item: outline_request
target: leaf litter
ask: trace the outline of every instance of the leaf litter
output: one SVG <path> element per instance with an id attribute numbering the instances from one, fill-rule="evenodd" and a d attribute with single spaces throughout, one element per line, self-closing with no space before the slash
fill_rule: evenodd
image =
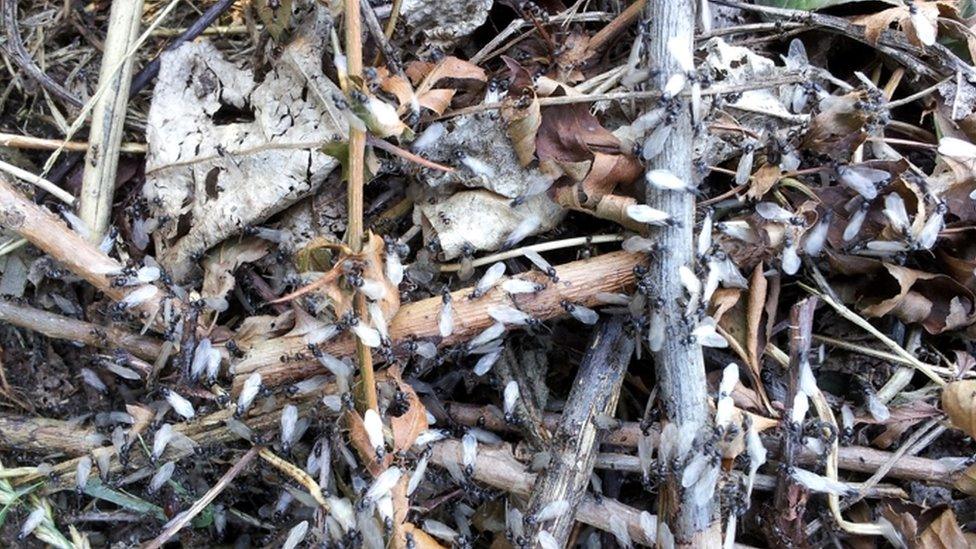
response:
<path id="1" fill-rule="evenodd" d="M 976 215 L 973 40 L 965 4 L 942 0 L 889 5 L 863 2 L 722 2 L 671 91 L 649 88 L 640 11 L 604 1 L 591 4 L 410 1 L 361 6 L 387 33 L 363 32 L 367 70 L 357 73 L 344 35 L 349 19 L 342 2 L 259 2 L 226 10 L 208 36 L 163 51 L 151 91 L 129 101 L 125 161 L 139 167 L 119 175 L 110 232 L 96 252 L 121 263 L 93 293 L 85 262 L 43 246 L 43 238 L 91 232 L 78 217 L 26 183 L 12 188 L 61 218 L 54 233 L 38 236 L 33 219 L 0 208 L 0 394 L 2 535 L 8 545 L 29 536 L 60 548 L 149 541 L 195 503 L 190 522 L 171 534 L 185 544 L 487 545 L 562 542 L 555 524 L 539 530 L 530 517 L 575 517 L 577 540 L 670 541 L 655 495 L 675 467 L 696 501 L 714 501 L 726 539 L 749 545 L 890 544 L 921 547 L 964 546 L 972 537 L 974 401 L 972 337 L 976 332 L 976 251 L 969 238 Z M 593 329 L 614 318 L 622 318 L 636 347 L 614 414 L 599 418 L 600 437 L 570 457 L 597 456 L 590 490 L 531 509 L 529 503 L 546 496 L 538 480 L 567 456 L 553 437 Z M 42 175 L 51 142 L 63 139 L 73 107 L 43 95 L 19 52 L 2 48 L 7 90 L 0 98 L 0 161 Z M 33 50 L 46 50 L 44 67 L 78 97 L 90 97 L 99 83 L 83 67 L 94 59 L 107 5 L 69 25 L 41 2 L 12 22 Z M 704 437 L 663 424 L 655 354 L 669 339 L 703 347 L 716 432 Z M 696 196 L 695 261 L 680 271 L 686 294 L 676 303 L 662 302 L 645 266 L 669 253 L 658 237 L 676 226 L 669 213 L 648 202 L 647 188 Z M 682 108 L 695 116 L 693 181 L 652 166 L 667 147 Z M 790 311 L 811 294 L 819 296 L 809 334 L 809 354 L 797 369 Z M 159 31 L 134 55 L 140 66 L 174 39 Z M 347 190 L 360 168 L 367 176 L 359 220 Z M 77 196 L 83 163 L 51 178 Z M 178 6 L 166 26 L 189 26 L 200 14 Z M 343 233 L 355 225 L 366 225 L 364 248 L 352 248 Z M 252 445 L 262 465 L 231 469 Z M 366 155 L 355 156 L 349 135 L 366 131 Z M 784 495 L 788 508 L 774 508 L 767 492 Z M 110 288 L 130 288 L 113 305 Z M 148 303 L 160 304 L 153 314 L 134 314 Z"/>

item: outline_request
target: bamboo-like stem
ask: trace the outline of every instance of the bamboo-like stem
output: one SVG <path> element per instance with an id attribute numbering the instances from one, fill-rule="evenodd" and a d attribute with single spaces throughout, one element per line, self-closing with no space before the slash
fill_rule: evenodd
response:
<path id="1" fill-rule="evenodd" d="M 665 253 L 650 265 L 648 275 L 664 304 L 661 316 L 669 332 L 687 324 L 680 302 L 684 299 L 684 289 L 678 276 L 679 268 L 693 266 L 693 233 L 695 218 L 695 196 L 691 193 L 660 190 L 649 184 L 646 188 L 648 204 L 669 214 L 674 224 L 661 231 L 659 241 Z M 688 343 L 682 333 L 675 333 L 666 338 L 662 349 L 653 355 L 665 421 L 675 423 L 683 428 L 694 426 L 697 433 L 709 432 L 712 419 L 709 413 L 703 356 L 700 346 Z M 692 56 L 697 5 L 696 0 L 650 0 L 643 15 L 649 26 L 646 65 L 655 76 L 651 78 L 650 87 L 663 90 L 669 78 L 683 71 L 673 51 L 673 44 L 681 43 L 687 56 Z M 683 469 L 679 468 L 662 480 L 658 500 L 660 520 L 668 526 L 678 547 L 716 547 L 722 544 L 716 497 L 699 504 L 692 499 L 692 491 L 683 489 L 681 480 Z M 680 107 L 667 145 L 662 153 L 648 164 L 648 169 L 667 169 L 681 179 L 690 182 L 696 178 L 693 166 L 693 137 L 691 114 L 687 99 L 678 97 Z"/>
<path id="2" fill-rule="evenodd" d="M 309 492 L 313 499 L 327 511 L 329 510 L 329 505 L 324 496 L 318 482 L 302 469 L 277 455 L 267 448 L 261 447 L 259 453 L 260 457 L 283 473 L 287 475 L 306 488 Z"/>
<path id="3" fill-rule="evenodd" d="M 387 39 L 391 38 L 395 30 L 402 4 L 403 0 L 394 0 L 388 21 L 384 33 Z"/>
<path id="4" fill-rule="evenodd" d="M 250 463 L 258 453 L 260 447 L 255 446 L 250 449 L 226 471 L 216 484 L 212 487 L 186 511 L 181 513 L 170 522 L 160 534 L 147 545 L 144 549 L 159 549 L 173 536 L 186 525 L 219 495 Z"/>
<path id="5" fill-rule="evenodd" d="M 622 235 L 608 234 L 603 235 L 575 237 L 538 243 L 496 253 L 474 259 L 471 263 L 471 267 L 479 267 L 512 258 L 523 257 L 528 250 L 540 252 L 579 246 L 585 246 L 623 241 L 626 238 Z M 438 266 L 440 272 L 456 272 L 461 270 L 463 264 L 459 263 L 445 263 Z"/>
<path id="6" fill-rule="evenodd" d="M 792 306 L 790 313 L 789 336 L 788 382 L 784 401 L 786 405 L 783 422 L 784 432 L 780 442 L 780 458 L 784 466 L 777 471 L 778 482 L 774 493 L 773 506 L 767 509 L 772 520 L 766 521 L 768 532 L 782 532 L 783 540 L 788 544 L 796 544 L 803 538 L 803 515 L 807 503 L 803 500 L 797 501 L 792 496 L 798 482 L 790 475 L 790 470 L 795 464 L 797 449 L 801 446 L 799 425 L 791 425 L 790 413 L 793 407 L 794 398 L 798 391 L 799 381 L 803 364 L 807 362 L 811 343 L 812 322 L 817 300 L 809 298 Z M 777 510 L 788 508 L 792 505 L 796 507 L 798 513 L 782 513 Z"/>
<path id="7" fill-rule="evenodd" d="M 137 38 L 144 4 L 143 0 L 130 0 L 123 2 L 114 2 L 111 8 L 99 79 L 99 88 L 105 89 L 105 93 L 99 96 L 93 108 L 89 138 L 90 146 L 87 151 L 79 203 L 79 216 L 90 228 L 89 241 L 99 242 L 108 229 L 115 187 L 120 145 L 121 145 L 131 79 L 134 63 L 134 56 L 126 54 Z"/>
<path id="8" fill-rule="evenodd" d="M 365 155 L 366 133 L 362 128 L 349 127 L 349 175 L 347 195 L 348 205 L 348 217 L 347 240 L 351 249 L 355 252 L 361 252 L 363 245 L 363 221 L 364 217 L 363 204 L 363 188 L 365 184 Z M 359 0 L 345 0 L 345 42 L 349 76 L 353 78 L 361 78 L 363 69 L 361 29 L 361 17 Z M 374 371 L 371 352 L 358 338 L 356 344 L 356 353 L 360 374 L 360 378 L 356 388 L 358 409 L 363 412 L 367 409 L 378 410 Z M 355 295 L 355 310 L 361 322 L 365 322 L 369 319 L 365 298 L 360 292 Z"/>
<path id="9" fill-rule="evenodd" d="M 0 299 L 0 323 L 7 323 L 38 332 L 48 337 L 78 342 L 98 348 L 109 349 L 121 348 L 142 359 L 153 360 L 160 354 L 162 345 L 160 341 L 128 331 L 114 325 L 102 326 L 18 304 L 12 301 Z"/>
<path id="10" fill-rule="evenodd" d="M 641 255 L 624 252 L 615 252 L 584 260 L 568 263 L 557 267 L 559 282 L 553 283 L 540 272 L 525 273 L 520 278 L 546 284 L 543 290 L 535 294 L 526 294 L 516 298 L 519 308 L 541 321 L 567 315 L 560 303 L 565 300 L 587 306 L 600 305 L 596 295 L 602 292 L 620 292 L 631 286 L 634 280 L 633 268 L 644 260 Z M 431 340 L 442 346 L 456 344 L 471 338 L 494 322 L 488 314 L 489 309 L 503 305 L 512 305 L 512 298 L 498 286 L 480 298 L 470 299 L 471 287 L 451 293 L 455 322 L 454 332 L 450 337 L 442 339 L 439 334 L 438 321 L 442 303 L 441 297 L 437 296 L 402 306 L 390 323 L 390 336 L 395 344 L 408 339 Z M 264 383 L 270 387 L 296 381 L 325 372 L 324 367 L 308 352 L 304 336 L 276 338 L 258 343 L 250 349 L 242 361 L 234 365 L 234 393 L 239 392 L 244 381 L 251 373 L 260 372 Z M 321 345 L 322 350 L 336 356 L 352 356 L 355 347 L 351 336 L 339 336 Z M 283 355 L 290 358 L 286 361 L 282 360 Z"/>

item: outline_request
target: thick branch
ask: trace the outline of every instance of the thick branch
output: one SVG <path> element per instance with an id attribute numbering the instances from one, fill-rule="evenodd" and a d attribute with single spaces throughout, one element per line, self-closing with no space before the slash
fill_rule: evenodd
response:
<path id="1" fill-rule="evenodd" d="M 708 411 L 704 364 L 700 347 L 688 342 L 680 327 L 687 325 L 680 306 L 684 293 L 678 274 L 680 266 L 693 266 L 694 196 L 690 193 L 659 190 L 648 183 L 647 203 L 669 214 L 675 223 L 661 232 L 659 241 L 665 253 L 650 265 L 648 276 L 665 304 L 662 315 L 670 336 L 666 338 L 662 349 L 654 355 L 660 399 L 664 407 L 664 418 L 681 426 L 696 425 L 699 433 L 705 433 L 711 421 Z M 657 89 L 663 89 L 668 78 L 683 71 L 672 52 L 671 41 L 682 42 L 688 56 L 692 56 L 696 2 L 692 0 L 653 0 L 648 2 L 644 14 L 649 26 L 647 49 L 648 67 L 655 75 L 648 84 Z M 719 546 L 720 536 L 717 518 L 717 507 L 712 499 L 699 506 L 691 500 L 692 491 L 681 489 L 681 469 L 664 478 L 659 495 L 659 513 L 680 546 Z M 683 180 L 691 182 L 695 177 L 692 161 L 694 135 L 687 101 L 678 96 L 681 107 L 674 123 L 669 141 L 663 152 L 649 162 L 648 169 L 667 169 Z"/>
<path id="2" fill-rule="evenodd" d="M 230 406 L 189 422 L 176 423 L 173 427 L 174 431 L 190 438 L 199 445 L 227 444 L 241 439 L 226 427 L 226 421 L 234 416 L 234 407 Z M 80 458 L 73 458 L 62 462 L 56 465 L 48 476 L 48 481 L 44 487 L 45 494 L 73 488 L 76 468 Z M 129 453 L 127 466 L 123 466 L 118 459 L 114 447 L 109 446 L 92 449 L 91 454 L 106 453 L 111 456 L 110 474 L 115 475 L 125 471 L 147 466 L 150 462 L 138 444 L 134 444 Z M 277 407 L 267 412 L 255 411 L 252 415 L 242 419 L 255 433 L 276 429 L 280 422 L 282 407 Z M 318 393 L 310 393 L 288 401 L 297 407 L 300 415 L 305 415 L 320 407 L 320 400 L 323 392 L 335 392 L 335 386 L 328 386 Z M 178 460 L 194 454 L 194 448 L 180 445 L 170 445 L 163 455 L 162 460 Z M 15 482 L 21 485 L 28 484 L 40 478 L 40 473 L 17 478 Z"/>
<path id="3" fill-rule="evenodd" d="M 559 283 L 552 283 L 538 271 L 520 276 L 525 279 L 547 284 L 545 289 L 536 294 L 527 294 L 517 298 L 518 307 L 541 321 L 563 316 L 567 313 L 560 303 L 564 300 L 588 306 L 598 305 L 596 295 L 602 292 L 618 292 L 633 284 L 633 267 L 641 261 L 640 256 L 624 252 L 615 252 L 589 259 L 568 263 L 557 268 Z M 469 299 L 471 288 L 452 292 L 455 324 L 453 334 L 444 340 L 439 337 L 438 320 L 443 300 L 439 296 L 403 305 L 391 322 L 390 337 L 395 343 L 410 339 L 425 339 L 434 341 L 441 345 L 452 345 L 467 340 L 490 325 L 494 321 L 488 314 L 489 309 L 503 305 L 511 305 L 511 298 L 499 286 L 479 299 Z M 245 379 L 253 372 L 260 372 L 265 385 L 275 386 L 304 379 L 327 371 L 307 350 L 304 337 L 282 337 L 257 343 L 242 361 L 235 365 L 234 394 L 238 392 Z M 354 343 L 349 335 L 343 335 L 321 345 L 322 350 L 337 356 L 351 356 L 354 351 Z"/>
<path id="4" fill-rule="evenodd" d="M 0 450 L 31 452 L 47 455 L 61 453 L 78 456 L 101 446 L 100 438 L 94 429 L 80 427 L 76 424 L 61 420 L 38 417 L 12 416 L 0 416 Z"/>
<path id="5" fill-rule="evenodd" d="M 0 299 L 0 323 L 6 323 L 38 332 L 48 337 L 78 342 L 98 348 L 109 349 L 121 348 L 142 359 L 153 360 L 161 353 L 161 342 L 152 338 L 140 335 L 116 326 L 101 326 L 26 306 L 19 305 L 11 301 Z"/>
<path id="6" fill-rule="evenodd" d="M 105 274 L 119 272 L 123 266 L 116 260 L 103 253 L 93 244 L 71 229 L 53 213 L 29 200 L 0 174 L 0 227 L 12 230 L 60 263 L 71 272 L 87 281 L 114 301 L 119 301 L 134 289 L 113 287 L 110 278 Z M 159 311 L 165 294 L 160 290 L 156 295 L 137 306 L 137 310 L 151 317 Z"/>
<path id="7" fill-rule="evenodd" d="M 937 460 L 906 455 L 896 460 L 886 477 L 929 482 L 951 487 L 954 479 L 954 468 Z M 499 433 L 516 433 L 513 427 L 505 422 L 502 412 L 496 406 L 481 406 L 451 402 L 446 407 L 451 417 L 437 417 L 439 422 L 448 423 L 449 419 L 464 425 L 479 426 Z M 840 469 L 862 473 L 875 473 L 877 469 L 891 460 L 893 453 L 862 446 L 847 446 L 838 448 L 838 464 Z M 624 422 L 617 428 L 605 433 L 604 444 L 636 449 L 641 426 L 635 422 Z M 806 465 L 818 463 L 823 458 L 804 446 L 795 453 L 796 463 Z M 549 413 L 544 416 L 544 424 L 551 429 L 556 429 L 560 420 L 559 414 Z M 779 452 L 779 438 L 768 437 L 762 442 L 770 452 Z M 652 447 L 657 447 L 659 434 L 658 428 L 652 428 L 649 432 Z M 431 412 L 438 416 L 438 409 L 431 408 Z"/>
<path id="8" fill-rule="evenodd" d="M 582 502 L 589 482 L 603 433 L 595 423 L 595 416 L 613 416 L 617 405 L 620 389 L 634 346 L 633 338 L 625 331 L 622 319 L 618 317 L 602 321 L 592 336 L 589 347 L 581 363 L 557 429 L 550 442 L 551 462 L 544 472 L 537 477 L 528 508 L 533 511 L 540 509 L 551 502 L 565 500 L 570 503 L 570 511 L 548 524 L 533 523 L 525 528 L 528 539 L 534 539 L 539 530 L 545 528 L 563 547 L 567 543 L 575 518 L 575 511 Z"/>
<path id="9" fill-rule="evenodd" d="M 475 480 L 499 489 L 525 497 L 531 494 L 536 476 L 527 472 L 525 466 L 514 458 L 507 445 L 501 447 L 479 448 L 473 476 Z M 611 498 L 602 498 L 598 504 L 592 496 L 584 495 L 576 510 L 576 520 L 605 531 L 611 531 L 610 518 L 614 516 L 623 519 L 632 540 L 643 545 L 654 545 L 654 540 L 644 533 L 640 521 L 640 511 Z M 446 463 L 460 463 L 461 453 L 461 444 L 454 440 L 447 440 L 434 444 L 430 462 L 443 467 Z"/>

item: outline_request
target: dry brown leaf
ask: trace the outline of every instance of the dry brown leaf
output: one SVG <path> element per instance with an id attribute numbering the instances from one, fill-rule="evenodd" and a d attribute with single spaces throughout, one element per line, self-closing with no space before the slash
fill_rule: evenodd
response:
<path id="1" fill-rule="evenodd" d="M 538 99 L 533 95 L 526 106 L 522 104 L 526 98 L 520 98 L 516 100 L 506 100 L 502 111 L 502 115 L 507 124 L 506 132 L 510 139 L 520 164 L 524 167 L 529 165 L 535 158 L 537 133 L 541 123 L 541 113 Z"/>
<path id="2" fill-rule="evenodd" d="M 752 176 L 747 195 L 748 198 L 757 200 L 761 198 L 772 189 L 775 184 L 783 177 L 783 173 L 777 164 L 764 163 Z"/>
<path id="3" fill-rule="evenodd" d="M 942 406 L 954 426 L 970 436 L 976 437 L 976 380 L 962 380 L 949 383 L 943 388 L 942 399 Z"/>
<path id="4" fill-rule="evenodd" d="M 882 32 L 890 27 L 892 23 L 909 16 L 908 8 L 904 6 L 898 6 L 853 19 L 853 23 L 865 26 L 865 37 L 869 43 L 876 44 Z"/>
<path id="5" fill-rule="evenodd" d="M 612 133 L 602 126 L 598 120 L 591 114 L 587 105 L 583 104 L 554 105 L 542 109 L 542 116 L 536 139 L 536 150 L 539 158 L 573 162 L 592 160 L 594 152 L 603 152 L 609 154 L 620 154 L 620 142 Z"/>
<path id="6" fill-rule="evenodd" d="M 588 48 L 590 40 L 589 36 L 579 31 L 573 31 L 566 37 L 559 50 L 559 54 L 556 60 L 558 71 L 557 80 L 568 83 L 573 84 L 582 80 L 583 75 L 580 69 L 593 53 Z"/>
<path id="7" fill-rule="evenodd" d="M 766 346 L 768 334 L 762 321 L 770 296 L 768 292 L 769 283 L 764 275 L 764 265 L 761 261 L 753 270 L 749 286 L 745 318 L 746 334 L 745 347 L 747 354 L 747 364 L 752 385 L 757 388 L 759 397 L 767 410 L 771 410 L 771 404 L 761 379 L 762 357 Z M 773 304 L 774 311 L 777 304 Z"/>
<path id="8" fill-rule="evenodd" d="M 876 44 L 882 32 L 896 22 L 914 44 L 918 46 L 924 45 L 918 37 L 914 23 L 911 18 L 911 13 L 908 6 L 896 6 L 876 13 L 855 18 L 853 23 L 865 26 L 865 37 L 869 43 Z M 920 2 L 914 2 L 914 6 L 923 17 L 935 24 L 940 13 L 939 4 L 942 2 Z"/>
<path id="9" fill-rule="evenodd" d="M 932 335 L 971 324 L 973 320 L 975 299 L 972 292 L 948 276 L 920 271 L 863 257 L 829 254 L 829 259 L 834 272 L 851 277 L 849 281 L 839 284 L 859 308 L 866 317 L 878 317 L 891 313 L 906 323 L 919 323 Z"/>
<path id="10" fill-rule="evenodd" d="M 950 316 L 952 309 L 952 301 L 962 297 L 966 299 L 963 323 L 971 316 L 973 305 L 972 294 L 960 285 L 955 296 L 949 294 L 952 290 L 951 286 L 958 285 L 947 276 L 922 272 L 891 264 L 885 263 L 885 268 L 890 276 L 896 280 L 899 286 L 899 294 L 862 309 L 864 314 L 871 317 L 881 317 L 890 312 L 906 322 L 922 323 L 930 333 L 938 333 L 947 329 L 952 329 L 962 325 L 957 321 L 952 323 Z M 940 286 L 929 288 L 929 282 Z"/>
<path id="11" fill-rule="evenodd" d="M 916 518 L 910 512 L 903 510 L 897 510 L 890 504 L 884 504 L 881 509 L 882 514 L 895 528 L 898 533 L 907 541 L 912 541 L 916 539 L 918 526 Z"/>
<path id="12" fill-rule="evenodd" d="M 750 368 L 754 384 L 759 380 L 761 353 L 765 348 L 765 341 L 761 341 L 762 319 L 766 303 L 768 283 L 763 273 L 765 266 L 761 263 L 755 267 L 751 276 L 746 314 L 746 339 L 745 346 L 748 353 Z"/>
<path id="13" fill-rule="evenodd" d="M 138 404 L 126 404 L 126 411 L 134 420 L 132 425 L 127 434 L 127 444 L 132 444 L 138 436 L 144 433 L 152 422 L 155 416 L 155 412 L 148 407 Z"/>
<path id="14" fill-rule="evenodd" d="M 307 292 L 315 293 L 328 299 L 329 306 L 337 319 L 352 311 L 354 293 L 345 287 L 343 277 L 335 276 L 337 267 L 342 262 L 353 258 L 361 267 L 361 273 L 364 278 L 382 284 L 385 288 L 385 295 L 377 302 L 387 321 L 391 320 L 399 308 L 399 289 L 389 281 L 384 272 L 384 241 L 379 237 L 368 231 L 362 252 L 352 255 L 344 245 L 330 242 L 324 239 L 314 239 L 304 248 L 298 252 L 296 262 L 302 270 L 327 271 L 304 287 L 296 290 L 281 300 L 290 299 Z M 318 253 L 324 250 L 332 250 L 324 256 Z M 339 257 L 333 261 L 334 252 L 338 252 Z"/>
<path id="15" fill-rule="evenodd" d="M 443 114 L 448 108 L 457 90 L 449 89 L 434 89 L 426 92 L 418 98 L 418 102 L 421 107 L 428 109 L 439 115 Z"/>
<path id="16" fill-rule="evenodd" d="M 951 509 L 946 509 L 942 514 L 931 523 L 919 537 L 917 547 L 924 549 L 954 549 L 968 546 L 966 539 L 958 523 L 955 515 Z"/>
<path id="17" fill-rule="evenodd" d="M 739 302 L 744 291 L 737 288 L 719 288 L 713 293 L 710 305 L 713 310 L 711 316 L 718 322 L 721 318 Z"/>
<path id="18" fill-rule="evenodd" d="M 393 540 L 395 549 L 407 549 L 406 531 L 405 527 L 406 519 L 409 508 L 409 502 L 406 492 L 409 481 L 409 475 L 403 475 L 391 491 L 391 497 L 394 511 L 393 522 L 394 531 Z"/>
<path id="19" fill-rule="evenodd" d="M 941 247 L 935 251 L 937 256 L 941 262 L 945 273 L 967 288 L 972 291 L 976 291 L 976 274 L 973 273 L 976 268 L 976 261 L 970 259 L 966 259 L 955 257 Z"/>
<path id="20" fill-rule="evenodd" d="M 580 185 L 581 188 L 586 195 L 586 205 L 596 204 L 604 196 L 615 192 L 620 185 L 626 186 L 617 193 L 628 195 L 632 194 L 631 184 L 640 177 L 643 172 L 643 166 L 633 157 L 628 155 L 614 154 L 608 154 L 596 152 L 587 175 Z"/>
<path id="21" fill-rule="evenodd" d="M 867 137 L 864 127 L 867 120 L 864 114 L 855 106 L 866 99 L 865 92 L 853 92 L 843 96 L 831 98 L 826 104 L 826 108 L 814 117 L 810 123 L 810 128 L 805 137 L 803 146 L 819 154 L 827 155 L 838 161 L 847 161 L 852 153 Z"/>
<path id="22" fill-rule="evenodd" d="M 417 95 L 421 96 L 428 91 L 432 89 L 434 85 L 444 79 L 474 80 L 483 82 L 487 81 L 487 76 L 484 70 L 476 65 L 467 61 L 451 56 L 446 56 L 429 70 L 417 87 Z"/>
<path id="23" fill-rule="evenodd" d="M 370 444 L 363 420 L 359 413 L 353 410 L 346 410 L 342 416 L 343 422 L 348 432 L 348 439 L 353 447 L 355 448 L 365 466 L 374 477 L 389 467 L 393 459 L 393 454 L 388 452 L 384 455 L 382 460 L 377 460 L 376 449 Z"/>
<path id="24" fill-rule="evenodd" d="M 415 97 L 413 87 L 407 77 L 396 74 L 391 74 L 386 67 L 381 67 L 377 69 L 377 78 L 381 89 L 395 97 L 401 107 L 409 105 L 412 103 Z"/>
<path id="25" fill-rule="evenodd" d="M 404 532 L 412 535 L 416 549 L 445 549 L 437 540 L 422 530 L 411 523 L 408 522 L 404 524 Z"/>
<path id="26" fill-rule="evenodd" d="M 922 400 L 916 400 L 904 405 L 896 407 L 890 409 L 890 415 L 884 422 L 877 422 L 869 415 L 860 419 L 865 423 L 872 423 L 885 426 L 885 430 L 872 441 L 872 445 L 881 448 L 887 448 L 898 441 L 907 430 L 924 420 L 941 415 L 941 411 L 935 406 Z"/>
<path id="27" fill-rule="evenodd" d="M 427 411 L 412 387 L 401 380 L 399 372 L 395 367 L 391 367 L 388 371 L 396 384 L 398 389 L 407 396 L 407 409 L 402 415 L 389 418 L 394 441 L 394 452 L 402 452 L 408 450 L 420 434 L 428 428 Z"/>
<path id="28" fill-rule="evenodd" d="M 201 293 L 203 298 L 222 299 L 234 288 L 235 280 L 234 271 L 242 264 L 256 261 L 266 255 L 269 251 L 269 245 L 267 241 L 256 238 L 247 238 L 239 240 L 232 240 L 224 243 L 206 256 L 203 262 L 204 274 Z"/>
<path id="29" fill-rule="evenodd" d="M 953 487 L 958 490 L 971 496 L 976 496 L 976 465 L 971 465 L 962 472 L 957 474 L 953 480 Z"/>

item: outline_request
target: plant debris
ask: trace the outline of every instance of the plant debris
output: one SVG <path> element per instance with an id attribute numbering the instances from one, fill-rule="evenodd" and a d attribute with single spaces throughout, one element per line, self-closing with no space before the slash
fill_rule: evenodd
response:
<path id="1" fill-rule="evenodd" d="M 976 10 L 961 0 L 888 3 L 847 0 L 697 0 L 569 3 L 474 0 L 208 2 L 198 11 L 187 3 L 147 1 L 125 57 L 136 67 L 121 142 L 93 137 L 90 112 L 113 74 L 101 67 L 112 3 L 0 2 L 0 498 L 0 544 L 75 548 L 137 545 L 330 547 L 648 546 L 829 546 L 963 547 L 976 540 L 976 349 L 976 247 L 970 242 L 976 215 Z M 104 192 L 112 196 L 107 232 L 81 214 Z M 118 164 L 112 185 L 89 192 L 94 171 Z"/>

